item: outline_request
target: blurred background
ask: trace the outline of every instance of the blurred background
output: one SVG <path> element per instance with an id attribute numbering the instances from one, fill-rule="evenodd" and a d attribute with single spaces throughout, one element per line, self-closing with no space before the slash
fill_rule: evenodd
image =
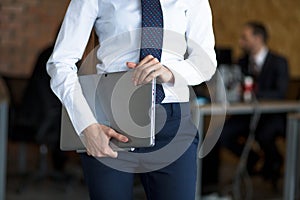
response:
<path id="1" fill-rule="evenodd" d="M 48 93 L 41 97 L 36 86 L 40 83 L 38 78 L 49 81 L 44 69 L 38 67 L 43 65 L 50 55 L 53 43 L 67 7 L 70 0 L 0 0 L 0 85 L 2 100 L 5 96 L 9 99 L 8 138 L 6 153 L 6 171 L 5 198 L 10 200 L 17 199 L 87 199 L 88 195 L 84 184 L 78 156 L 73 152 L 60 152 L 56 143 L 60 124 L 58 120 L 49 125 L 41 119 L 59 119 L 60 113 L 60 103 Z M 241 27 L 249 20 L 256 20 L 265 24 L 270 34 L 269 48 L 286 57 L 289 63 L 290 79 L 287 94 L 287 99 L 295 100 L 299 97 L 300 85 L 300 41 L 299 37 L 300 27 L 300 13 L 299 0 L 210 0 L 213 16 L 213 20 L 216 42 L 216 48 L 229 52 L 229 64 L 234 63 L 242 53 L 238 45 Z M 222 194 L 228 185 L 235 170 L 238 160 L 226 151 L 221 151 L 220 175 L 217 182 L 210 179 L 209 167 L 205 168 L 205 163 L 211 163 L 212 157 L 203 160 L 203 170 L 204 178 L 202 188 L 203 195 Z M 254 190 L 254 199 L 282 199 L 283 187 L 284 167 L 283 166 L 278 188 L 276 191 L 259 177 L 253 178 Z M 144 199 L 143 192 L 138 179 L 136 180 L 135 195 L 137 199 Z M 286 141 L 283 137 L 277 141 L 280 151 L 284 156 L 286 149 Z M 53 132 L 54 138 L 44 137 Z M 218 198 L 213 195 L 208 198 L 214 199 Z"/>
<path id="2" fill-rule="evenodd" d="M 28 0 L 24 1 L 2 0 L 0 9 L 1 13 L 1 46 L 0 69 L 2 73 L 27 77 L 31 75 L 35 60 L 38 54 L 41 50 L 53 42 L 69 1 L 70 0 L 61 0 L 52 2 L 44 0 Z M 300 17 L 299 2 L 296 0 L 272 0 L 268 1 L 252 0 L 228 0 L 224 1 L 210 0 L 213 13 L 216 45 L 220 47 L 227 47 L 233 49 L 233 54 L 235 59 L 239 54 L 238 41 L 241 26 L 249 20 L 257 20 L 263 22 L 267 27 L 271 36 L 269 45 L 273 49 L 281 53 L 287 57 L 290 63 L 291 75 L 296 78 L 300 76 L 300 70 L 299 66 L 300 60 L 298 53 L 300 49 L 299 30 Z"/>

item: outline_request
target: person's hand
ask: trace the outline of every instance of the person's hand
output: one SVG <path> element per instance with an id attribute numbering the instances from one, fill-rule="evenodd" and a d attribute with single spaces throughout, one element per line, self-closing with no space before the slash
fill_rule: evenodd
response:
<path id="1" fill-rule="evenodd" d="M 114 138 L 121 142 L 127 142 L 128 138 L 118 133 L 109 127 L 103 125 L 97 124 L 93 124 L 89 126 L 83 131 L 85 143 L 87 151 L 87 154 L 96 157 L 109 157 L 116 158 L 118 155 L 118 153 L 112 150 L 110 146 L 109 147 L 109 142 L 111 138 Z"/>
<path id="2" fill-rule="evenodd" d="M 158 81 L 162 83 L 174 83 L 174 77 L 172 72 L 166 67 L 161 64 L 158 59 L 153 57 L 152 55 L 148 55 L 138 63 L 131 62 L 127 62 L 127 67 L 133 69 L 134 69 L 133 76 L 133 81 L 135 85 L 145 84 L 151 82 L 154 78 L 158 78 Z"/>

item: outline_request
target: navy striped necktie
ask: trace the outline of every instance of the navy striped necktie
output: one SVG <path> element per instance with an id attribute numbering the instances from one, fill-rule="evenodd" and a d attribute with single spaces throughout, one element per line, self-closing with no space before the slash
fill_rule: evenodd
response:
<path id="1" fill-rule="evenodd" d="M 161 57 L 163 40 L 163 15 L 160 2 L 159 0 L 141 0 L 142 14 L 142 30 L 141 41 L 140 60 L 141 60 L 148 55 L 152 55 L 160 61 L 161 61 Z M 157 83 L 156 88 L 156 103 L 161 103 L 165 96 L 162 85 Z"/>

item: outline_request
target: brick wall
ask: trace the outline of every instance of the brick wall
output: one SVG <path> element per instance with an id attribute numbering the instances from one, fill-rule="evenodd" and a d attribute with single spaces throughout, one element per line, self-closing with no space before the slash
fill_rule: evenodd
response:
<path id="1" fill-rule="evenodd" d="M 70 0 L 1 0 L 0 5 L 0 73 L 5 74 L 29 77 L 34 66 L 35 61 L 39 53 L 43 48 L 52 43 L 56 34 L 59 25 L 62 19 L 69 1 Z"/>

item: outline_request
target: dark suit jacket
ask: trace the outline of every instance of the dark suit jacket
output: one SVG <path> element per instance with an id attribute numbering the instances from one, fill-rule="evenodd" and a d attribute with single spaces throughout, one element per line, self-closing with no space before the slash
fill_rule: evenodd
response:
<path id="1" fill-rule="evenodd" d="M 257 79 L 258 88 L 256 94 L 258 99 L 281 99 L 285 98 L 286 93 L 289 79 L 288 64 L 286 59 L 269 51 L 266 58 L 259 75 Z M 244 56 L 246 57 L 241 58 L 238 63 L 241 67 L 244 75 L 251 75 L 249 68 L 249 56 Z"/>

